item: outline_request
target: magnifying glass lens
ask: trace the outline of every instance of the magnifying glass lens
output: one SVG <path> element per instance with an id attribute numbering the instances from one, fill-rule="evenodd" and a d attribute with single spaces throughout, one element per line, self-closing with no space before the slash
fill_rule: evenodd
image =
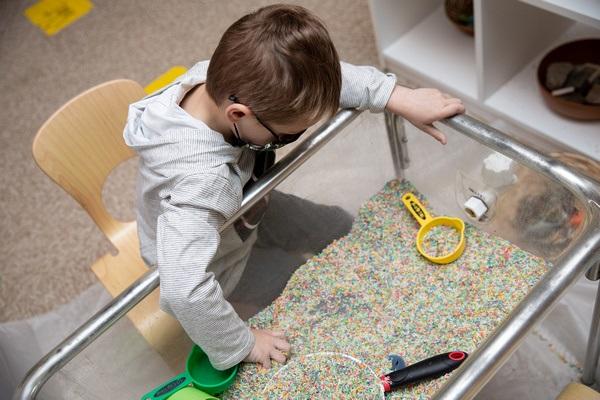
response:
<path id="1" fill-rule="evenodd" d="M 432 226 L 426 233 L 423 239 L 422 246 L 423 251 L 430 257 L 441 257 L 450 255 L 456 250 L 460 242 L 460 231 L 452 226 L 442 225 Z"/>

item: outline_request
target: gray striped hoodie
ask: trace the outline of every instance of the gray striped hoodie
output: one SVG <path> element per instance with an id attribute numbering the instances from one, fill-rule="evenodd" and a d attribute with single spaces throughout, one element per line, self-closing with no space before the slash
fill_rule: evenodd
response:
<path id="1" fill-rule="evenodd" d="M 226 369 L 242 361 L 250 352 L 254 344 L 253 334 L 225 298 L 234 288 L 242 274 L 256 236 L 256 230 L 244 242 L 231 227 L 219 235 L 219 227 L 239 209 L 243 195 L 243 187 L 251 177 L 255 156 L 254 151 L 235 147 L 226 142 L 221 134 L 185 112 L 179 105 L 185 93 L 196 85 L 205 82 L 209 60 L 197 64 L 173 83 L 131 105 L 124 133 L 125 142 L 139 154 L 136 212 L 142 259 L 150 266 L 158 266 L 160 277 L 160 307 L 178 320 L 192 340 L 204 350 L 215 368 Z M 396 83 L 394 75 L 387 75 L 372 67 L 359 67 L 342 62 L 342 77 L 341 107 L 365 109 L 375 112 L 382 112 Z"/>

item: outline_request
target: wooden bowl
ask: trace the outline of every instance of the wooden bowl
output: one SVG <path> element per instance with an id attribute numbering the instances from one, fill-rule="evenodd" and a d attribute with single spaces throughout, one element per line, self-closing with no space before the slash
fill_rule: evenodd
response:
<path id="1" fill-rule="evenodd" d="M 459 30 L 471 36 L 474 36 L 473 15 L 473 0 L 445 0 L 445 11 L 448 18 Z M 470 18 L 470 23 L 468 23 L 464 18 Z"/>
<path id="2" fill-rule="evenodd" d="M 546 77 L 546 73 L 549 65 L 555 62 L 569 62 L 575 65 L 579 64 L 590 63 L 600 64 L 600 39 L 583 39 L 564 44 L 550 51 L 540 62 L 537 72 L 538 84 L 543 98 L 548 107 L 557 113 L 567 117 L 582 120 L 596 120 L 600 119 L 600 105 L 582 104 L 559 97 L 552 96 L 551 91 L 545 87 Z"/>

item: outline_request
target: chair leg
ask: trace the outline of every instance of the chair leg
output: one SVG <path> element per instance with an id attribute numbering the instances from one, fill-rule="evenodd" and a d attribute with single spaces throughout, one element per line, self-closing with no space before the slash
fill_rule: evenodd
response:
<path id="1" fill-rule="evenodd" d="M 588 339 L 585 362 L 581 381 L 586 385 L 590 386 L 594 384 L 595 380 L 595 376 L 598 364 L 600 353 L 600 290 L 597 289 L 595 304 L 593 311 L 592 322 Z"/>

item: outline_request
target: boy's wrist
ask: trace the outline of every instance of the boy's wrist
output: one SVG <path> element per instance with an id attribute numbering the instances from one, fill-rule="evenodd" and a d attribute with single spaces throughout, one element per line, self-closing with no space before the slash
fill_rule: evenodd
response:
<path id="1" fill-rule="evenodd" d="M 392 92 L 388 101 L 386 105 L 386 110 L 396 115 L 405 116 L 407 111 L 405 107 L 408 103 L 407 99 L 413 91 L 413 89 L 398 85 L 396 85 Z"/>

